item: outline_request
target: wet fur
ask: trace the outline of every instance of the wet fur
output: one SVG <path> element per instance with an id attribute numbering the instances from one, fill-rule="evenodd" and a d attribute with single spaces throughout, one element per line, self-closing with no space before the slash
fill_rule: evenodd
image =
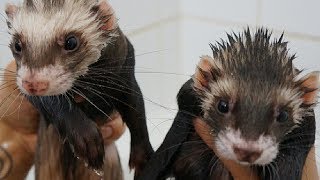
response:
<path id="1" fill-rule="evenodd" d="M 265 60 L 260 63 L 265 63 L 266 71 L 261 71 L 252 63 L 248 66 L 245 65 L 246 57 L 252 58 L 260 49 L 251 44 L 253 40 L 249 39 L 250 44 L 238 43 L 241 35 L 233 37 L 229 35 L 230 44 L 223 42 L 219 44 L 219 48 L 212 46 L 214 57 L 219 57 L 217 63 L 214 67 L 219 67 L 210 71 L 211 75 L 203 71 L 200 78 L 193 78 L 186 82 L 179 91 L 177 98 L 179 110 L 169 131 L 163 143 L 151 158 L 146 167 L 139 178 L 141 180 L 158 180 L 173 176 L 177 179 L 191 180 L 196 179 L 233 179 L 228 172 L 219 161 L 217 156 L 213 152 L 200 138 L 195 132 L 193 125 L 193 118 L 198 117 L 205 119 L 209 112 L 205 103 L 213 103 L 209 101 L 204 102 L 203 100 L 213 87 L 209 87 L 223 75 L 227 76 L 231 74 L 223 70 L 235 68 L 245 69 L 238 74 L 234 73 L 235 78 L 244 78 L 244 83 L 250 83 L 251 72 L 256 73 L 253 77 L 257 76 L 267 78 L 265 79 L 274 78 L 270 81 L 285 87 L 289 87 L 303 93 L 312 91 L 314 90 L 299 89 L 300 82 L 293 84 L 292 80 L 297 74 L 292 65 L 293 56 L 283 59 L 287 55 L 286 42 L 282 42 L 282 36 L 271 50 L 274 58 L 280 58 L 277 64 L 269 64 Z M 305 109 L 297 113 L 303 112 L 299 120 L 300 124 L 291 129 L 285 129 L 288 133 L 279 139 L 279 153 L 273 162 L 263 167 L 257 166 L 251 168 L 263 179 L 288 180 L 297 180 L 301 179 L 302 173 L 306 158 L 315 141 L 315 119 L 312 107 L 313 104 L 300 104 L 299 108 Z M 257 47 L 269 48 L 269 44 L 265 43 L 270 39 L 269 33 L 263 29 L 259 29 L 255 35 L 256 43 L 261 43 Z M 255 136 L 260 131 L 264 131 L 264 129 L 251 129 L 257 127 L 253 124 L 247 124 L 243 123 L 236 126 L 243 126 L 246 131 L 245 136 L 250 138 Z M 243 58 L 241 62 L 231 62 L 238 59 L 231 55 L 247 45 L 252 45 L 252 51 L 246 53 L 238 56 Z M 219 122 L 212 122 L 206 121 L 213 129 L 213 131 L 223 128 L 218 126 Z M 207 85 L 208 89 L 204 94 L 199 93 L 197 87 L 203 88 Z M 206 85 L 201 79 L 210 77 L 210 82 Z M 245 38 L 252 37 L 247 29 Z M 269 54 L 261 55 L 262 60 L 266 57 L 270 58 Z M 254 104 L 258 99 L 253 99 L 248 104 Z M 240 90 L 234 87 L 229 89 L 231 91 Z M 275 76 L 270 76 L 273 72 L 279 74 Z M 242 94 L 249 90 L 241 89 Z M 278 79 L 273 77 L 285 77 L 285 79 Z M 231 63 L 235 63 L 238 65 L 233 67 Z M 270 84 L 271 92 L 274 85 Z M 259 83 L 254 85 L 259 87 Z"/>
<path id="2" fill-rule="evenodd" d="M 25 57 L 13 53 L 17 62 L 18 72 L 21 65 L 26 64 L 30 66 L 31 70 L 38 70 L 52 64 L 64 65 L 66 71 L 72 74 L 71 78 L 74 82 L 71 90 L 62 95 L 41 97 L 37 96 L 26 96 L 30 101 L 42 114 L 47 126 L 52 125 L 57 131 L 66 153 L 62 153 L 64 177 L 74 176 L 68 167 L 72 165 L 74 156 L 78 156 L 89 164 L 91 168 L 101 170 L 103 166 L 104 148 L 101 135 L 95 123 L 102 123 L 113 111 L 118 111 L 131 132 L 131 149 L 129 166 L 138 173 L 143 167 L 149 157 L 153 152 L 148 136 L 143 97 L 140 89 L 136 81 L 134 72 L 135 58 L 133 46 L 117 26 L 113 14 L 109 14 L 109 8 L 105 11 L 98 6 L 94 6 L 98 1 L 75 0 L 71 1 L 61 0 L 56 1 L 46 0 L 35 1 L 31 0 L 25 0 L 22 8 L 16 9 L 12 6 L 7 8 L 8 20 L 8 25 L 14 41 L 19 37 L 23 44 L 28 42 L 24 42 L 24 32 L 33 38 L 28 37 L 31 41 L 30 49 L 25 52 Z M 56 44 L 49 44 L 57 38 L 65 36 L 64 32 L 59 31 L 59 26 L 75 34 L 79 33 L 84 37 L 91 40 L 83 42 L 85 48 L 69 57 L 61 57 L 55 50 L 59 49 Z M 54 32 L 48 32 L 41 27 L 37 28 L 46 36 L 35 35 L 31 24 L 46 25 L 51 30 L 58 30 Z M 82 96 L 86 101 L 79 103 L 75 103 L 74 96 Z M 49 25 L 47 25 L 44 17 L 51 17 Z M 19 16 L 13 16 L 14 12 L 10 11 L 17 11 Z M 52 39 L 45 39 L 53 35 L 58 35 Z M 48 46 L 43 46 L 43 42 L 49 42 Z M 14 42 L 10 45 L 14 53 Z M 34 22 L 33 15 L 40 22 Z M 41 142 L 38 153 L 42 153 L 41 146 Z M 56 144 L 50 148 L 57 149 Z M 60 20 L 65 19 L 67 23 Z M 61 9 L 60 13 L 55 12 Z M 40 59 L 44 61 L 35 61 Z M 68 151 L 67 145 L 70 146 Z"/>
<path id="3" fill-rule="evenodd" d="M 36 179 L 44 179 L 51 180 L 62 179 L 91 180 L 100 180 L 101 176 L 97 175 L 93 170 L 88 169 L 82 161 L 74 157 L 72 152 L 68 144 L 64 144 L 59 137 L 58 133 L 52 125 L 48 125 L 45 120 L 41 120 L 39 127 L 39 135 L 36 158 L 35 159 L 36 175 L 35 173 Z M 105 147 L 105 163 L 103 167 L 103 180 L 123 180 L 123 175 L 120 160 L 117 149 L 115 144 L 111 144 Z M 62 161 L 65 164 L 61 164 Z"/>
<path id="4" fill-rule="evenodd" d="M 86 98 L 95 103 L 95 107 L 87 101 L 81 103 L 75 104 L 70 97 L 69 101 L 65 96 L 53 97 L 29 97 L 31 102 L 43 113 L 47 122 L 53 124 L 58 131 L 61 138 L 73 148 L 75 155 L 85 159 L 91 167 L 101 169 L 104 151 L 102 139 L 100 133 L 92 119 L 97 119 L 102 121 L 106 118 L 105 113 L 109 114 L 116 110 L 119 112 L 129 128 L 132 134 L 131 139 L 131 154 L 130 163 L 131 167 L 142 167 L 153 151 L 149 142 L 147 131 L 143 100 L 141 92 L 134 77 L 134 72 L 133 68 L 123 71 L 120 66 L 129 67 L 134 67 L 134 54 L 132 44 L 123 36 L 119 36 L 125 39 L 119 38 L 115 45 L 106 50 L 99 61 L 91 66 L 93 70 L 88 72 L 84 79 L 92 84 L 92 86 L 79 86 L 79 91 L 83 93 Z M 91 77 L 89 73 L 99 73 L 93 67 L 105 68 L 116 67 L 111 72 L 105 71 L 100 75 L 107 77 L 102 79 Z M 114 65 L 110 65 L 109 60 L 113 57 L 117 57 L 119 61 L 113 62 L 118 63 L 124 61 L 121 66 Z M 70 159 L 70 155 L 64 155 L 65 160 Z M 127 49 L 127 52 L 123 52 L 123 49 Z M 67 166 L 68 162 L 63 161 Z M 125 58 L 122 54 L 126 54 Z"/>
<path id="5" fill-rule="evenodd" d="M 3 90 L 0 94 L 4 104 L 0 110 L 0 114 L 4 116 L 0 122 L 0 140 L 1 144 L 0 153 L 0 158 L 4 165 L 0 169 L 0 179 L 14 180 L 26 178 L 31 167 L 35 163 L 37 168 L 36 173 L 37 179 L 63 179 L 66 172 L 71 173 L 67 176 L 73 175 L 74 179 L 93 180 L 99 180 L 102 178 L 85 166 L 83 162 L 77 159 L 64 171 L 61 165 L 64 157 L 63 153 L 68 153 L 61 151 L 64 147 L 55 129 L 44 121 L 39 122 L 40 117 L 37 111 L 19 91 L 14 80 L 16 72 L 16 64 L 12 60 L 4 71 L 4 82 L 2 82 Z M 105 145 L 105 155 L 103 171 L 105 180 L 123 180 L 122 169 L 117 149 L 114 143 Z M 34 151 L 36 143 L 39 132 L 37 155 Z M 72 153 L 65 155 L 72 157 Z M 66 144 L 66 149 L 69 149 L 68 144 Z"/>
<path id="6" fill-rule="evenodd" d="M 207 145 L 196 135 L 191 121 L 196 117 L 202 117 L 200 101 L 193 89 L 193 81 L 190 79 L 181 89 L 178 95 L 178 99 L 179 111 L 163 143 L 151 158 L 143 172 L 139 178 L 141 180 L 163 180 L 168 177 L 173 176 L 178 179 L 192 180 L 197 179 L 220 179 L 216 177 L 229 177 L 226 169 L 221 168 L 222 164 L 218 161 L 216 162 L 217 157 Z M 265 167 L 264 171 L 262 167 L 257 168 L 257 172 L 262 179 L 288 180 L 301 179 L 303 166 L 309 151 L 313 145 L 315 140 L 315 120 L 314 116 L 306 116 L 301 126 L 293 130 L 290 134 L 286 135 L 286 140 L 280 144 L 284 147 L 289 146 L 289 148 L 281 149 L 274 163 Z M 296 146 L 291 148 L 291 146 Z"/>

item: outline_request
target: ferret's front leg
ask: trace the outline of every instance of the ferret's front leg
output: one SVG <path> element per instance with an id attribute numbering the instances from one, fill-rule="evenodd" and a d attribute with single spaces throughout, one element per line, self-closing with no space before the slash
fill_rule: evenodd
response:
<path id="1" fill-rule="evenodd" d="M 57 130 L 59 134 L 61 139 L 69 143 L 70 147 L 74 151 L 75 155 L 82 159 L 86 161 L 90 167 L 97 169 L 101 169 L 103 167 L 104 149 L 103 141 L 102 136 L 95 122 L 88 118 L 84 112 L 80 108 L 76 106 L 74 102 L 70 101 L 64 96 L 54 97 L 29 97 L 30 102 L 43 114 L 46 120 L 53 124 L 53 125 Z"/>
<path id="2" fill-rule="evenodd" d="M 149 139 L 146 122 L 144 103 L 141 91 L 134 77 L 135 76 L 129 76 L 131 84 L 131 87 L 123 90 L 127 92 L 120 95 L 119 99 L 126 104 L 119 102 L 117 109 L 120 113 L 123 119 L 126 123 L 131 133 L 131 150 L 129 163 L 130 167 L 135 169 L 135 175 L 139 174 L 144 167 L 150 157 L 154 152 L 152 147 L 149 141 Z"/>
<path id="3" fill-rule="evenodd" d="M 141 174 L 139 174 L 139 180 L 162 180 L 166 179 L 166 177 L 171 175 L 173 167 L 172 166 L 176 161 L 176 157 L 184 143 L 188 141 L 188 138 L 192 131 L 192 117 L 182 111 L 179 111 L 176 116 L 172 125 L 165 138 L 163 142 L 157 150 L 151 157 Z"/>

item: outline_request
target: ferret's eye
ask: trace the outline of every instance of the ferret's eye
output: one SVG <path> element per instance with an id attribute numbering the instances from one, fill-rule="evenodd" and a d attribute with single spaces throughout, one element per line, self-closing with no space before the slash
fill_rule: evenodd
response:
<path id="1" fill-rule="evenodd" d="M 22 50 L 22 46 L 20 41 L 16 41 L 14 45 L 14 50 L 15 48 L 16 53 L 20 53 Z"/>
<path id="2" fill-rule="evenodd" d="M 228 113 L 229 111 L 229 103 L 225 101 L 221 100 L 220 100 L 217 107 L 220 112 L 223 113 Z"/>
<path id="3" fill-rule="evenodd" d="M 282 122 L 286 122 L 289 118 L 289 113 L 286 111 L 283 111 L 279 112 L 279 113 L 277 117 L 277 121 L 281 123 Z"/>
<path id="4" fill-rule="evenodd" d="M 64 47 L 66 51 L 75 51 L 78 47 L 79 43 L 77 38 L 75 36 L 71 36 L 67 38 L 66 37 L 65 43 L 65 47 Z"/>

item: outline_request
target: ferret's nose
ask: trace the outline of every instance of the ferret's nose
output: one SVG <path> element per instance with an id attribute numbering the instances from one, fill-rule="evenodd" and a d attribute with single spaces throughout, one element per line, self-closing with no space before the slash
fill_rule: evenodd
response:
<path id="1" fill-rule="evenodd" d="M 39 96 L 44 95 L 47 91 L 49 87 L 49 82 L 47 81 L 37 81 L 33 82 L 27 81 L 22 81 L 22 85 L 25 90 L 29 93 L 31 94 L 29 95 L 35 95 Z"/>
<path id="2" fill-rule="evenodd" d="M 237 158 L 240 162 L 252 163 L 254 162 L 261 156 L 262 152 L 262 151 L 246 148 L 242 148 L 234 146 L 233 149 L 234 152 Z"/>

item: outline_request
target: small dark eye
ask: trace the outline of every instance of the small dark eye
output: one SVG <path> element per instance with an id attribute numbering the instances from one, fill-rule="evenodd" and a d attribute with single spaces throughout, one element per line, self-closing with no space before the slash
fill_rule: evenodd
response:
<path id="1" fill-rule="evenodd" d="M 14 45 L 14 46 L 16 53 L 20 53 L 22 50 L 22 46 L 20 41 L 16 41 Z"/>
<path id="2" fill-rule="evenodd" d="M 277 117 L 277 121 L 281 123 L 282 122 L 286 122 L 289 118 L 289 113 L 286 111 L 283 111 L 279 112 L 279 113 Z"/>
<path id="3" fill-rule="evenodd" d="M 225 101 L 221 100 L 220 100 L 218 104 L 218 107 L 217 107 L 220 112 L 223 113 L 228 113 L 229 111 L 229 103 Z"/>
<path id="4" fill-rule="evenodd" d="M 79 43 L 78 40 L 75 36 L 72 36 L 68 37 L 65 41 L 65 50 L 69 51 L 73 51 L 77 49 L 75 48 L 77 48 Z"/>

